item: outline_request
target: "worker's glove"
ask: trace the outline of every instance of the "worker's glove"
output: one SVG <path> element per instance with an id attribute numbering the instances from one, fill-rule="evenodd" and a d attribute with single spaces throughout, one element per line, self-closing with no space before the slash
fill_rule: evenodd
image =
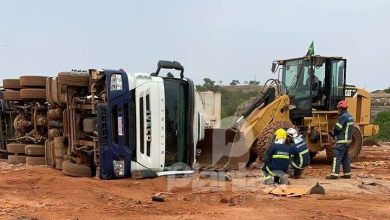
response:
<path id="1" fill-rule="evenodd" d="M 331 137 L 335 137 L 334 132 L 335 131 L 331 130 L 330 129 L 329 134 Z"/>

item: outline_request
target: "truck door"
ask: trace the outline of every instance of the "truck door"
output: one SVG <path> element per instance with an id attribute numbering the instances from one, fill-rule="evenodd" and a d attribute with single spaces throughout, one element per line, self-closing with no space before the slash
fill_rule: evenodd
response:
<path id="1" fill-rule="evenodd" d="M 107 103 L 98 106 L 99 145 L 100 169 L 100 178 L 105 179 L 127 177 L 131 175 L 131 153 L 132 143 L 130 143 L 131 132 L 134 130 L 130 128 L 130 111 L 131 107 L 134 103 L 130 96 L 127 75 L 124 71 L 105 71 L 106 81 Z"/>

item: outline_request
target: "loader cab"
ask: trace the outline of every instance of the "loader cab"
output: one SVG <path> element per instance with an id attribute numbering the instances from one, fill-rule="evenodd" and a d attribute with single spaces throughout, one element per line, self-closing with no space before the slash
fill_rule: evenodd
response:
<path id="1" fill-rule="evenodd" d="M 338 101 L 344 99 L 346 76 L 346 59 L 339 57 L 305 56 L 307 57 L 304 57 L 286 60 L 275 61 L 281 68 L 282 93 L 287 94 L 290 98 L 290 116 L 292 120 L 297 122 L 301 120 L 305 117 L 311 117 L 313 109 L 323 111 L 327 111 L 336 110 Z"/>

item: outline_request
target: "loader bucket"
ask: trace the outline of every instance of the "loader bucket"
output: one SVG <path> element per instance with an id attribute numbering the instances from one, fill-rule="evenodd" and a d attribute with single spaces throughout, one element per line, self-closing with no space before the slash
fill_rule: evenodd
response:
<path id="1" fill-rule="evenodd" d="M 197 149 L 200 153 L 197 159 L 199 163 L 200 167 L 208 169 L 223 170 L 238 169 L 245 168 L 246 163 L 249 159 L 249 152 L 245 145 L 245 139 L 243 133 L 229 129 L 205 129 L 205 136 L 203 140 L 198 143 Z"/>

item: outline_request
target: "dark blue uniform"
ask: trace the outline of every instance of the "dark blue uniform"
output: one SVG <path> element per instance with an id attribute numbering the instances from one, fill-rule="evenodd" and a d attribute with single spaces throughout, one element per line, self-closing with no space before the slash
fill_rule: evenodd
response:
<path id="1" fill-rule="evenodd" d="M 281 172 L 283 173 L 287 173 L 290 159 L 290 147 L 285 144 L 279 144 L 273 143 L 267 150 L 264 156 L 263 160 L 264 164 L 262 168 L 263 173 L 265 181 L 266 181 L 276 176 L 280 176 Z"/>
<path id="2" fill-rule="evenodd" d="M 300 142 L 302 143 L 292 145 L 291 148 L 291 164 L 294 168 L 299 169 L 303 169 L 309 165 L 310 163 L 310 156 L 309 152 L 308 147 L 305 141 Z"/>
<path id="3" fill-rule="evenodd" d="M 305 167 L 307 167 L 310 163 L 310 156 L 309 152 L 308 147 L 305 141 L 300 142 L 302 143 L 297 144 L 293 144 L 291 147 L 291 164 L 290 177 L 296 178 L 300 178 L 303 172 Z"/>
<path id="4" fill-rule="evenodd" d="M 352 116 L 346 110 L 342 110 L 337 123 L 334 129 L 334 134 L 336 138 L 336 146 L 334 150 L 334 154 L 332 171 L 331 175 L 335 176 L 339 176 L 340 166 L 342 163 L 344 175 L 351 175 L 350 159 L 348 155 L 348 149 L 352 141 L 352 132 L 354 125 L 354 120 Z"/>

